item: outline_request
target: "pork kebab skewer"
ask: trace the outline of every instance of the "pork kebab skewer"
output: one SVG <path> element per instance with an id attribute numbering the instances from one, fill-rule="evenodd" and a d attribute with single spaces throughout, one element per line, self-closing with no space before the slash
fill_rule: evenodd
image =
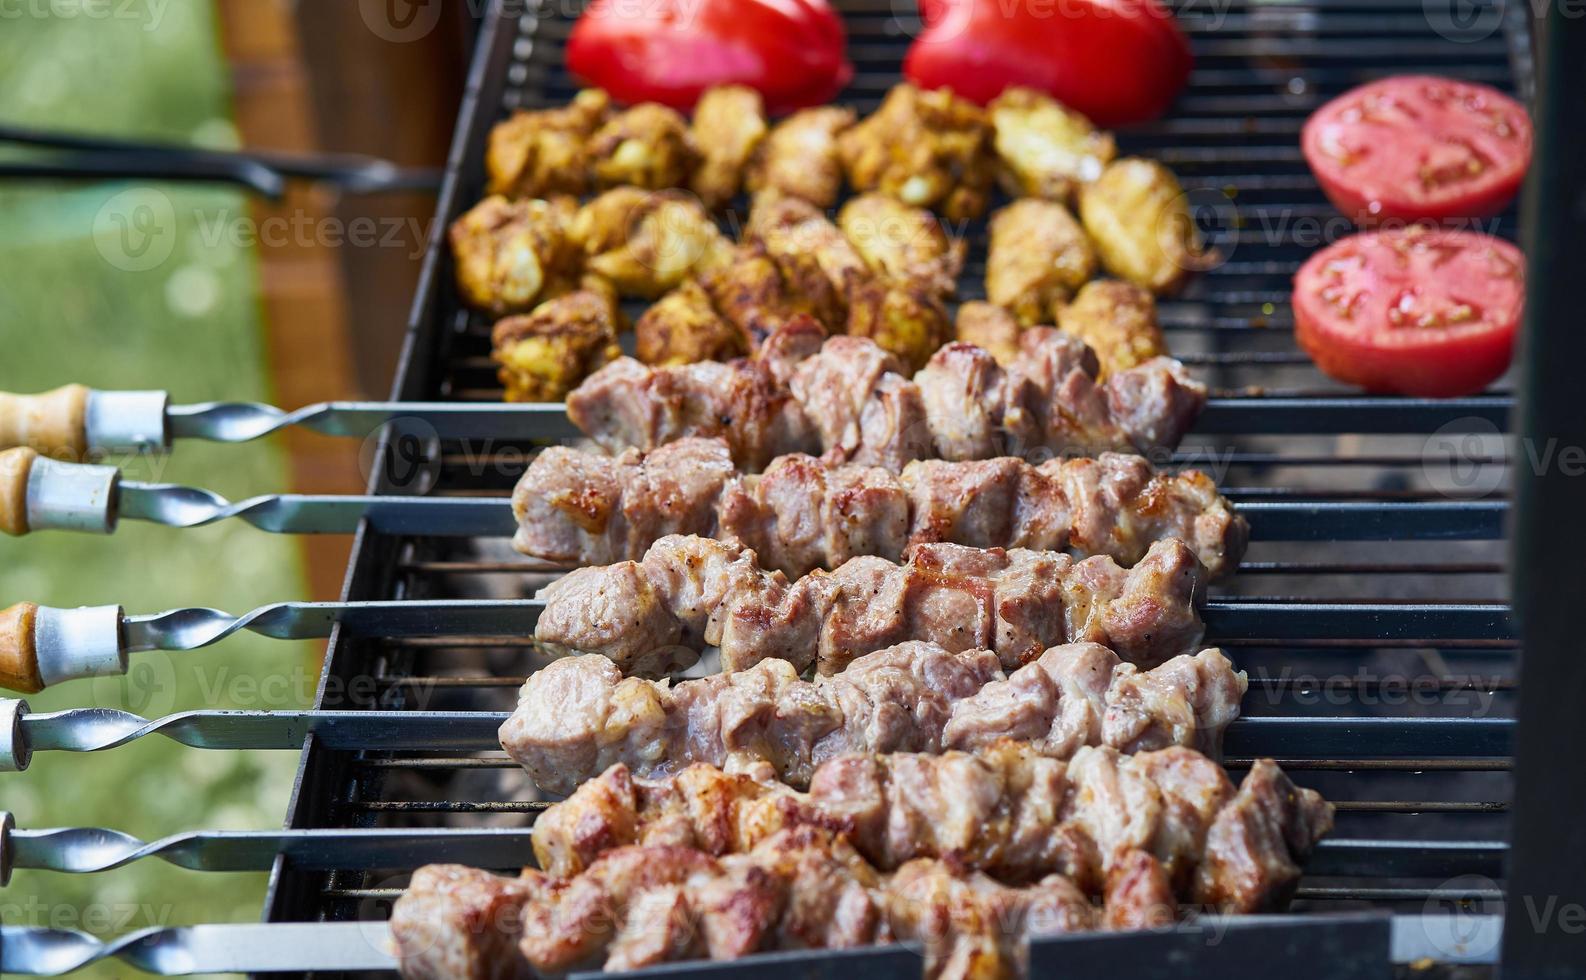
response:
<path id="1" fill-rule="evenodd" d="M 753 549 L 697 536 L 668 536 L 656 541 L 641 560 L 576 569 L 539 591 L 545 606 L 534 628 L 537 643 L 552 656 L 595 653 L 608 657 L 627 675 L 658 677 L 692 666 L 709 647 L 719 648 L 723 671 L 741 670 L 767 659 L 788 660 L 799 673 L 812 667 L 826 675 L 840 670 L 857 656 L 912 639 L 935 642 L 951 650 L 990 649 L 1012 670 L 1057 644 L 1087 640 L 1108 646 L 1126 661 L 1149 667 L 1196 648 L 1205 629 L 1198 610 L 1206 596 L 1205 569 L 1183 541 L 1157 541 L 1131 570 L 1103 556 L 1080 560 L 1059 552 L 973 548 L 942 543 L 914 545 L 899 564 L 874 556 L 855 557 L 832 572 L 816 571 L 795 580 L 763 569 Z"/>
<path id="2" fill-rule="evenodd" d="M 1143 457 L 1118 454 L 1050 460 L 1037 466 L 1012 457 L 970 461 L 916 460 L 896 474 L 882 468 L 853 464 L 829 465 L 804 453 L 778 457 L 760 474 L 738 474 L 725 440 L 689 437 L 645 453 L 632 449 L 618 455 L 554 446 L 536 456 L 514 491 L 512 505 L 519 526 L 513 546 L 534 558 L 561 565 L 597 565 L 639 559 L 654 542 L 669 534 L 695 534 L 735 542 L 754 549 L 764 567 L 795 577 L 869 554 L 897 562 L 912 544 L 942 542 L 973 546 L 1065 551 L 1080 558 L 1105 555 L 1126 566 L 1137 564 L 1154 542 L 1175 537 L 1187 543 L 1214 579 L 1235 570 L 1248 540 L 1249 526 L 1204 473 L 1192 470 L 1175 474 L 1158 472 Z"/>
<path id="3" fill-rule="evenodd" d="M 1241 913 L 1282 911 L 1300 877 L 1302 863 L 1332 826 L 1333 809 L 1314 790 L 1298 788 L 1272 760 L 1258 759 L 1237 789 L 1219 764 L 1192 749 L 1177 746 L 1130 755 L 1106 747 L 1081 747 L 1067 760 L 1042 755 L 1027 744 L 1005 739 L 977 752 L 848 754 L 819 766 L 806 793 L 792 790 L 762 768 L 735 773 L 701 763 L 659 779 L 637 778 L 626 765 L 616 764 L 535 819 L 532 843 L 539 868 L 556 875 L 576 875 L 612 847 L 633 844 L 685 845 L 717 855 L 740 852 L 786 827 L 815 826 L 842 831 L 867 860 L 885 872 L 918 858 L 947 858 L 1007 882 L 1028 882 L 1058 872 L 1095 898 L 1129 852 L 1145 850 L 1159 862 L 1179 899 Z"/>
<path id="4" fill-rule="evenodd" d="M 860 657 L 839 673 L 805 680 L 784 660 L 766 660 L 748 670 L 677 682 L 625 678 L 609 660 L 594 655 L 558 660 L 532 675 L 521 688 L 517 708 L 498 731 L 501 745 L 544 791 L 566 794 L 614 764 L 622 763 L 641 776 L 670 775 L 695 762 L 735 770 L 768 766 L 780 782 L 807 787 L 818 765 L 841 754 L 977 750 L 1007 737 L 1020 740 L 1042 755 L 1065 759 L 1084 746 L 1103 746 L 1130 753 L 1183 745 L 1216 756 L 1225 730 L 1237 718 L 1247 681 L 1217 648 L 1180 656 L 1145 672 L 1103 647 L 1084 643 L 1056 646 L 1021 668 L 1006 674 L 990 650 L 951 652 L 933 644 L 909 642 Z"/>
<path id="5" fill-rule="evenodd" d="M 647 450 L 690 436 L 724 438 L 738 467 L 757 472 L 779 456 L 799 452 L 824 455 L 830 462 L 878 466 L 896 472 L 915 459 L 969 460 L 1008 455 L 1030 458 L 1112 451 L 1158 453 L 1174 448 L 1205 406 L 1206 390 L 1175 361 L 1161 356 L 1100 380 L 1096 354 L 1080 340 L 1051 328 L 1032 328 L 1021 334 L 1019 355 L 1006 370 L 984 349 L 965 343 L 947 344 L 911 379 L 900 361 L 869 340 L 851 336 L 827 338 L 818 323 L 804 315 L 775 330 L 750 359 L 652 367 L 621 357 L 591 375 L 567 397 L 567 413 L 574 425 L 610 453 L 632 448 Z"/>

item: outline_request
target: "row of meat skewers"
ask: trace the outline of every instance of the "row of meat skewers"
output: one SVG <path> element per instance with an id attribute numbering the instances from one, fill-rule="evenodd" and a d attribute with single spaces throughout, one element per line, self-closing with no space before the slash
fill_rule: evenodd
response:
<path id="1" fill-rule="evenodd" d="M 760 950 L 919 942 L 929 977 L 1020 976 L 1029 934 L 1170 925 L 1189 905 L 1252 913 L 1283 909 L 1316 842 L 1332 828 L 1332 806 L 1261 759 L 1237 787 L 1215 761 L 1247 683 L 1220 650 L 1200 648 L 1207 583 L 1238 568 L 1250 529 L 1204 473 L 1157 471 L 1147 457 L 1173 450 L 1204 407 L 1207 390 L 1166 355 L 1152 300 L 1206 262 L 1174 177 L 1150 160 L 1115 160 L 1111 138 L 1046 98 L 1012 91 L 986 109 L 901 85 L 869 119 L 826 106 L 769 126 L 750 93 L 709 92 L 691 122 L 653 105 L 613 111 L 600 93 L 583 93 L 567 108 L 514 115 L 491 135 L 488 197 L 452 229 L 459 287 L 469 303 L 496 316 L 495 357 L 512 400 L 560 401 L 592 446 L 548 448 L 535 458 L 513 493 L 517 550 L 568 573 L 543 590 L 536 645 L 557 659 L 528 678 L 499 741 L 542 791 L 570 795 L 534 821 L 535 868 L 515 878 L 450 865 L 420 869 L 392 915 L 407 977 L 499 977 L 737 957 Z M 965 250 L 928 209 L 958 220 L 980 215 L 996 182 L 1016 198 L 991 219 L 986 303 L 967 303 L 947 322 Z M 739 244 L 727 239 L 711 214 L 747 189 L 753 202 Z M 620 355 L 621 298 L 655 300 L 636 324 L 638 358 Z M 715 652 L 722 671 L 675 682 L 669 675 Z M 858 192 L 830 219 L 844 179 Z"/>

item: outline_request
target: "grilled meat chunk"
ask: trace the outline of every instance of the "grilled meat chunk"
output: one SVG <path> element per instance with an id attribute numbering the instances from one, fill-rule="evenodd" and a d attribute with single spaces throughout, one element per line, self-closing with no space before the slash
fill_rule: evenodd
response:
<path id="1" fill-rule="evenodd" d="M 1027 882 L 1060 873 L 1088 897 L 1138 895 L 1127 910 L 1146 916 L 1224 888 L 1237 889 L 1239 899 L 1222 904 L 1230 912 L 1280 911 L 1315 843 L 1331 829 L 1332 809 L 1315 791 L 1295 788 L 1270 760 L 1260 760 L 1238 790 L 1214 759 L 1179 745 L 1130 755 L 1105 747 L 1081 747 L 1067 759 L 1042 754 L 1030 746 L 1004 739 L 974 753 L 857 753 L 838 756 L 817 767 L 806 793 L 790 788 L 763 771 L 730 772 L 704 762 L 655 778 L 636 777 L 628 766 L 616 763 L 535 820 L 533 843 L 538 865 L 555 875 L 578 875 L 614 848 L 633 845 L 690 847 L 717 856 L 746 852 L 768 837 L 798 826 L 822 827 L 844 833 L 865 860 L 885 872 L 923 858 L 945 859 L 1009 882 Z M 1289 804 L 1265 814 L 1261 833 L 1230 836 L 1228 829 L 1247 820 L 1254 800 L 1275 801 L 1278 786 L 1291 795 Z M 1273 874 L 1240 875 L 1273 861 Z"/>
<path id="2" fill-rule="evenodd" d="M 802 199 L 822 208 L 830 208 L 835 204 L 842 185 L 843 175 L 838 143 L 839 135 L 854 125 L 855 113 L 847 107 L 823 106 L 798 111 L 775 125 L 761 143 L 750 163 L 746 176 L 746 187 L 752 192 L 772 191 Z"/>
<path id="3" fill-rule="evenodd" d="M 762 569 L 753 550 L 696 536 L 668 536 L 657 541 L 641 560 L 578 569 L 541 590 L 545 607 L 537 622 L 535 639 L 553 654 L 599 653 L 610 658 L 626 673 L 653 676 L 693 663 L 707 646 L 720 646 L 724 670 L 742 670 L 768 658 L 789 660 L 800 672 L 814 665 L 822 673 L 836 673 L 857 656 L 909 640 L 936 642 L 951 650 L 993 649 L 1011 670 L 1060 642 L 1103 642 L 1129 661 L 1152 666 L 1192 647 L 1203 634 L 1197 605 L 1204 601 L 1204 568 L 1182 541 L 1158 541 L 1133 569 L 1125 570 L 1105 556 L 1079 560 L 1057 552 L 973 548 L 949 544 L 920 544 L 909 549 L 901 565 L 876 557 L 855 557 L 832 572 L 816 571 L 793 582 Z"/>
<path id="4" fill-rule="evenodd" d="M 1149 292 L 1133 284 L 1118 280 L 1102 279 L 1085 284 L 1072 301 L 1057 312 L 1057 325 L 1062 331 L 1081 340 L 1096 351 L 1103 379 L 1169 353 L 1164 336 L 1157 322 L 1155 300 Z"/>
<path id="5" fill-rule="evenodd" d="M 499 365 L 498 374 L 506 392 L 506 401 L 517 402 L 561 401 L 593 371 L 622 355 L 617 343 L 618 315 L 613 298 L 586 288 L 545 301 L 528 314 L 498 320 L 492 331 L 492 359 Z"/>
<path id="6" fill-rule="evenodd" d="M 410 980 L 528 980 L 530 973 L 516 950 L 523 908 L 533 898 L 544 894 L 536 875 L 513 879 L 458 865 L 430 865 L 417 869 L 403 895 L 394 904 L 390 921 L 402 975 Z"/>
<path id="7" fill-rule="evenodd" d="M 589 189 L 589 158 L 585 146 L 610 115 L 610 101 L 605 92 L 597 89 L 581 90 L 567 106 L 534 111 L 520 110 L 491 130 L 486 151 L 487 193 L 512 197 L 540 198 L 555 195 L 581 195 Z"/>
<path id="8" fill-rule="evenodd" d="M 909 205 L 887 195 L 871 192 L 856 196 L 845 203 L 838 215 L 838 226 L 875 274 L 931 295 L 948 298 L 955 292 L 957 276 L 963 265 L 965 249 L 964 240 L 951 238 L 937 217 L 926 209 Z"/>
<path id="9" fill-rule="evenodd" d="M 858 191 L 879 191 L 908 205 L 930 208 L 955 221 L 976 218 L 984 211 L 995 172 L 990 125 L 984 110 L 944 89 L 923 91 L 909 84 L 895 85 L 875 112 L 838 136 L 838 149 L 850 183 Z"/>
<path id="10" fill-rule="evenodd" d="M 569 238 L 584 256 L 587 269 L 609 279 L 624 296 L 654 298 L 678 285 L 688 276 L 726 262 L 733 247 L 695 197 L 684 191 L 648 191 L 634 187 L 617 187 L 602 194 L 580 208 L 569 229 Z"/>
<path id="11" fill-rule="evenodd" d="M 1223 731 L 1237 716 L 1246 681 L 1217 649 L 1205 650 L 1144 672 L 1094 643 L 1057 647 L 1005 678 L 995 654 L 982 650 L 954 654 L 928 643 L 906 643 L 857 658 L 843 672 L 804 681 L 787 662 L 769 659 L 747 670 L 672 683 L 624 677 L 608 659 L 594 655 L 556 660 L 530 677 L 521 689 L 517 708 L 499 731 L 502 746 L 546 792 L 566 793 L 618 762 L 647 777 L 675 773 L 698 761 L 740 773 L 768 766 L 779 782 L 806 787 L 820 763 L 846 753 L 940 752 L 947 748 L 981 748 L 1004 736 L 1027 740 L 1037 752 L 1062 758 L 1084 745 L 1106 745 L 1129 753 L 1190 744 L 1215 753 Z"/>
<path id="12" fill-rule="evenodd" d="M 703 272 L 699 280 L 717 312 L 740 330 L 752 352 L 768 339 L 771 334 L 804 318 L 811 318 L 829 332 L 841 329 L 845 318 L 843 304 L 815 256 L 791 251 L 772 252 L 760 245 L 740 245 L 726 259 Z"/>
<path id="13" fill-rule="evenodd" d="M 1097 179 L 1117 152 L 1112 134 L 1096 130 L 1089 120 L 1041 92 L 1017 87 L 1007 89 L 987 107 L 995 133 L 994 143 L 1000 162 L 999 179 L 1009 196 L 1041 198 L 1070 204 L 1081 186 Z"/>
<path id="14" fill-rule="evenodd" d="M 731 201 L 738 193 L 749 161 L 768 131 L 762 97 L 754 89 L 738 85 L 727 85 L 709 88 L 701 96 L 695 107 L 690 131 L 702 157 L 689 186 L 710 209 L 717 209 Z"/>
<path id="15" fill-rule="evenodd" d="M 960 304 L 955 321 L 955 339 L 959 342 L 982 348 L 991 355 L 999 366 L 1006 369 L 1018 360 L 1020 348 L 1020 337 L 1024 328 L 1007 308 L 983 301 L 971 301 Z"/>
<path id="16" fill-rule="evenodd" d="M 670 366 L 691 364 L 702 361 L 725 361 L 750 354 L 749 340 L 740 328 L 717 312 L 708 293 L 693 279 L 685 281 L 647 308 L 635 323 L 636 353 L 639 360 L 648 365 Z"/>
<path id="17" fill-rule="evenodd" d="M 577 249 L 569 242 L 568 231 L 576 205 L 568 198 L 545 200 L 514 200 L 492 195 L 479 203 L 455 221 L 449 231 L 459 293 L 470 306 L 498 316 L 531 310 L 563 278 L 576 275 L 578 267 Z"/>
<path id="18" fill-rule="evenodd" d="M 1060 310 L 1096 270 L 1096 256 L 1086 232 L 1061 203 L 1030 198 L 1011 203 L 995 212 L 991 218 L 985 282 L 987 301 L 1009 309 L 1021 325 L 1053 324 Z"/>
<path id="19" fill-rule="evenodd" d="M 916 287 L 896 283 L 877 276 L 855 284 L 849 291 L 847 330 L 852 337 L 868 340 L 899 359 L 909 373 L 916 371 L 945 343 L 952 339 L 951 323 L 945 305 L 934 295 Z"/>
<path id="20" fill-rule="evenodd" d="M 686 186 L 701 160 L 700 150 L 683 117 L 673 110 L 657 103 L 641 103 L 611 115 L 589 139 L 586 148 L 595 185 L 603 189 L 625 185 L 654 190 Z"/>
<path id="21" fill-rule="evenodd" d="M 757 470 L 778 454 L 823 450 L 831 461 L 880 465 L 897 472 L 911 460 L 924 458 L 971 459 L 1001 455 L 1093 453 L 1111 451 L 1153 452 L 1173 448 L 1203 407 L 1206 391 L 1173 360 L 1157 358 L 1098 382 L 1099 363 L 1086 345 L 1051 328 L 1034 328 L 1021 334 L 1019 360 L 1006 372 L 986 351 L 961 342 L 942 347 L 913 381 L 903 376 L 904 364 L 872 342 L 857 337 L 834 337 L 819 346 L 811 341 L 821 333 L 813 321 L 796 317 L 766 340 L 754 358 L 723 365 L 703 364 L 649 368 L 622 358 L 595 375 L 568 397 L 568 414 L 577 427 L 611 452 L 630 447 L 646 449 L 689 435 L 726 437 L 740 466 Z"/>
<path id="22" fill-rule="evenodd" d="M 973 546 L 1065 551 L 1080 558 L 1106 554 L 1126 566 L 1138 562 L 1152 542 L 1172 537 L 1186 541 L 1214 579 L 1236 568 L 1248 538 L 1248 526 L 1201 472 L 1159 473 L 1140 457 L 1115 454 L 1048 461 L 1037 467 L 1011 457 L 966 462 L 914 461 L 899 476 L 877 466 L 831 465 L 801 453 L 776 458 L 761 474 L 736 474 L 725 441 L 684 438 L 645 455 L 630 449 L 618 457 L 557 447 L 539 454 L 520 480 L 513 497 L 520 528 L 514 543 L 520 552 L 551 562 L 584 565 L 639 559 L 664 534 L 695 534 L 735 541 L 755 550 L 764 567 L 796 577 L 867 554 L 898 561 L 910 543 L 943 542 Z"/>
<path id="23" fill-rule="evenodd" d="M 820 266 L 837 295 L 846 299 L 853 284 L 874 278 L 868 265 L 854 245 L 820 208 L 804 199 L 774 190 L 766 190 L 755 195 L 743 236 L 746 243 L 758 243 L 773 255 L 801 254 L 812 256 Z"/>
<path id="24" fill-rule="evenodd" d="M 1159 295 L 1175 292 L 1190 274 L 1215 266 L 1218 256 L 1203 245 L 1181 186 L 1171 171 L 1156 161 L 1130 157 L 1110 163 L 1095 182 L 1084 187 L 1080 195 L 1080 216 L 1103 266 L 1110 273 Z"/>
<path id="25" fill-rule="evenodd" d="M 609 849 L 578 876 L 557 879 L 527 868 L 522 879 L 535 881 L 535 894 L 522 905 L 516 951 L 497 967 L 503 974 L 557 975 L 582 966 L 628 971 L 671 961 L 695 959 L 731 960 L 759 950 L 785 948 L 846 948 L 911 939 L 923 946 L 926 980 L 995 980 L 1024 976 L 1026 939 L 1030 934 L 1096 929 L 1104 919 L 1126 921 L 1127 913 L 1095 908 L 1072 883 L 1056 875 L 1016 889 L 947 861 L 919 858 L 887 876 L 876 871 L 842 836 L 821 828 L 801 826 L 770 836 L 751 849 L 717 858 L 697 848 L 669 845 L 633 845 Z"/>

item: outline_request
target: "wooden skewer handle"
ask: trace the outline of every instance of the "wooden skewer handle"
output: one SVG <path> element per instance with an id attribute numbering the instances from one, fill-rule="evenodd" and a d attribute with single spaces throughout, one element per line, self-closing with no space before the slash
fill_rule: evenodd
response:
<path id="1" fill-rule="evenodd" d="M 27 504 L 29 477 L 39 454 L 30 448 L 20 447 L 0 452 L 0 532 L 13 536 L 22 536 L 30 531 Z"/>
<path id="2" fill-rule="evenodd" d="M 82 461 L 87 453 L 86 417 L 89 388 L 74 384 L 36 395 L 18 395 L 0 392 L 0 448 L 25 447 L 47 456 L 68 461 Z"/>
<path id="3" fill-rule="evenodd" d="M 23 693 L 38 693 L 44 686 L 39 668 L 35 635 L 35 627 L 39 608 L 36 603 L 22 602 L 0 612 L 0 688 Z"/>

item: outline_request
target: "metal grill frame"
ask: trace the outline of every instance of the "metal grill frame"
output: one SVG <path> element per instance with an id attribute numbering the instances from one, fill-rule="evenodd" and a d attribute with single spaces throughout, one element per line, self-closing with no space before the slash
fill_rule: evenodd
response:
<path id="1" fill-rule="evenodd" d="M 502 111 L 503 94 L 525 79 L 514 80 L 516 48 L 531 41 L 521 3 L 495 0 L 485 18 L 468 81 L 412 317 L 392 398 L 429 401 L 445 395 L 447 366 L 455 360 L 461 331 L 449 290 L 450 263 L 444 244 L 445 226 L 479 196 L 483 139 Z M 1301 393 L 1282 398 L 1236 399 L 1214 405 L 1195 431 L 1252 433 L 1427 432 L 1456 419 L 1483 419 L 1507 429 L 1514 400 L 1506 394 L 1450 401 L 1394 400 L 1388 417 L 1382 400 Z M 1264 956 L 1239 955 L 1198 962 L 1198 967 L 1241 975 L 1270 975 L 1273 955 L 1282 950 L 1285 970 L 1323 956 L 1336 967 L 1328 976 L 1377 976 L 1385 969 L 1387 938 L 1379 918 L 1367 916 L 1334 920 L 1299 916 L 1255 944 Z M 373 826 L 380 814 L 368 811 L 349 818 L 344 791 L 356 783 L 355 754 L 326 747 L 311 737 L 304 746 L 287 821 L 288 829 Z M 404 597 L 399 571 L 408 545 L 403 539 L 376 534 L 366 527 L 358 533 L 342 596 L 348 600 Z M 315 707 L 344 707 L 326 694 L 336 682 L 377 671 L 401 672 L 403 655 L 374 640 L 338 635 L 332 635 Z M 758 961 L 750 968 L 791 975 L 844 975 L 859 967 L 885 976 L 916 977 L 918 960 L 880 950 Z M 292 921 L 325 907 L 323 893 L 332 880 L 326 873 L 291 868 L 284 857 L 274 862 L 265 916 L 268 921 Z M 1465 741 L 1450 752 L 1467 752 L 1485 736 L 1461 725 L 1411 726 L 1410 745 L 1392 747 L 1411 755 L 1417 747 L 1429 769 L 1439 765 L 1436 729 Z M 1160 944 L 1112 943 L 1095 959 L 1128 976 L 1148 976 L 1148 965 L 1164 954 Z M 1510 57 L 1522 91 L 1528 88 L 1530 69 L 1522 24 L 1510 17 Z M 745 975 L 737 964 L 686 964 L 652 973 L 659 975 Z M 1505 855 L 1498 851 L 1473 862 L 1426 868 L 1434 872 L 1457 869 L 1499 876 Z M 371 493 L 412 492 L 384 468 L 371 479 Z M 1352 943 L 1383 955 L 1332 961 L 1328 955 Z M 1359 0 L 1314 5 L 1357 10 L 1365 17 L 1381 5 Z M 1484 628 L 1470 641 L 1508 647 Z M 1373 861 L 1371 853 L 1353 858 L 1363 873 Z M 383 439 L 376 458 L 388 459 L 394 447 Z M 890 11 L 887 0 L 867 0 L 873 6 Z M 1037 942 L 1035 953 L 1039 964 L 1047 944 Z M 1336 760 L 1345 763 L 1370 767 L 1369 760 Z"/>

